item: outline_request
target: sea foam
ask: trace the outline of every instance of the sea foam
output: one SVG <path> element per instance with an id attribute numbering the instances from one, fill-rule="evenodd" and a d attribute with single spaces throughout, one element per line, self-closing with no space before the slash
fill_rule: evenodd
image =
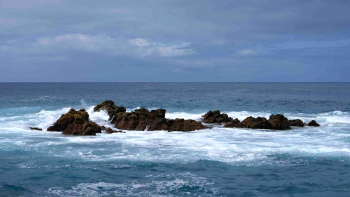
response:
<path id="1" fill-rule="evenodd" d="M 22 115 L 0 117 L 0 146 L 9 150 L 21 148 L 41 152 L 39 153 L 59 157 L 78 158 L 89 161 L 132 160 L 171 162 L 192 162 L 200 160 L 212 160 L 241 165 L 290 165 L 289 159 L 281 163 L 277 158 L 284 155 L 303 157 L 303 156 L 324 157 L 339 157 L 350 158 L 350 134 L 348 129 L 350 125 L 350 113 L 337 111 L 325 113 L 312 114 L 292 113 L 286 113 L 287 118 L 299 118 L 305 121 L 316 119 L 322 127 L 313 127 L 293 128 L 289 131 L 273 132 L 265 130 L 259 130 L 232 128 L 224 128 L 220 126 L 215 126 L 211 129 L 189 132 L 143 131 L 126 131 L 122 133 L 108 134 L 102 133 L 95 136 L 65 136 L 57 132 L 45 132 L 48 127 L 63 114 L 68 111 L 70 107 L 50 111 L 46 110 Z M 93 112 L 93 105 L 87 109 L 91 120 L 101 125 L 112 127 L 107 113 L 103 111 Z M 260 116 L 267 117 L 271 114 L 267 112 L 252 112 L 243 111 L 239 112 L 226 112 L 230 116 L 241 120 L 248 116 Z M 167 118 L 201 119 L 202 113 L 173 112 L 166 115 Z M 29 126 L 42 127 L 44 131 L 30 131 Z"/>

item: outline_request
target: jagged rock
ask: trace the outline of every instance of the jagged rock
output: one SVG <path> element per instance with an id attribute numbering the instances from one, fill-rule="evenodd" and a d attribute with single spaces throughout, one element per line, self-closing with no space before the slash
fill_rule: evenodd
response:
<path id="1" fill-rule="evenodd" d="M 215 110 L 217 111 L 209 111 L 203 116 L 205 124 L 206 123 L 224 123 L 228 122 L 232 120 L 232 118 L 229 118 L 228 115 L 223 113 L 221 114 L 219 110 Z"/>
<path id="2" fill-rule="evenodd" d="M 83 109 L 82 109 L 78 111 L 72 108 L 70 111 L 65 114 L 62 115 L 52 126 L 47 129 L 47 131 L 62 131 L 63 134 L 68 135 L 96 135 L 96 133 L 101 133 L 101 129 L 100 126 L 93 122 L 90 122 L 88 113 Z"/>
<path id="3" fill-rule="evenodd" d="M 110 118 L 110 120 L 112 120 L 114 116 L 118 113 L 122 113 L 126 112 L 126 108 L 122 106 L 116 106 L 113 101 L 109 100 L 107 100 L 97 105 L 94 109 L 95 112 L 103 110 L 107 111 L 108 114 Z"/>
<path id="4" fill-rule="evenodd" d="M 157 119 L 151 122 L 148 128 L 148 131 L 161 130 L 168 130 L 169 126 L 168 127 L 167 120 L 164 118 L 159 118 L 161 119 Z"/>
<path id="5" fill-rule="evenodd" d="M 305 125 L 305 124 L 302 120 L 298 119 L 292 119 L 294 120 L 289 120 L 290 126 L 300 127 L 304 127 Z"/>
<path id="6" fill-rule="evenodd" d="M 289 130 L 290 128 L 290 124 L 287 118 L 285 117 L 281 114 L 277 114 L 275 115 L 271 115 L 268 121 L 268 122 L 271 126 L 271 129 L 276 130 Z"/>
<path id="7" fill-rule="evenodd" d="M 109 127 L 107 129 L 104 125 L 103 127 L 102 125 L 101 130 L 107 131 L 105 132 L 109 134 L 114 133 L 126 133 L 124 132 L 119 130 L 115 130 Z"/>
<path id="8" fill-rule="evenodd" d="M 82 124 L 78 123 L 74 123 L 69 125 L 62 133 L 66 135 L 96 135 L 96 133 L 101 133 L 101 127 L 95 123 L 93 122 L 86 122 Z"/>
<path id="9" fill-rule="evenodd" d="M 246 128 L 259 129 L 271 129 L 271 125 L 270 124 L 266 118 L 260 117 L 255 118 L 250 116 L 243 120 L 240 124 L 242 128 Z"/>
<path id="10" fill-rule="evenodd" d="M 31 130 L 35 130 L 42 131 L 42 128 L 34 127 L 30 127 Z"/>
<path id="11" fill-rule="evenodd" d="M 190 120 L 178 119 L 178 118 L 174 120 L 167 120 L 167 123 L 169 127 L 168 131 L 191 131 L 203 129 L 208 128 L 205 126 L 201 124 L 203 123 L 194 120 Z"/>
<path id="12" fill-rule="evenodd" d="M 242 124 L 240 124 L 241 122 L 236 118 L 237 119 L 232 119 L 228 122 L 225 123 L 224 127 L 238 128 L 242 127 Z"/>
<path id="13" fill-rule="evenodd" d="M 311 120 L 308 124 L 308 126 L 319 127 L 320 126 L 315 120 Z"/>
<path id="14" fill-rule="evenodd" d="M 159 109 L 150 111 L 144 108 L 137 109 L 131 112 L 126 112 L 124 107 L 119 107 L 115 105 L 113 101 L 106 101 L 101 103 L 95 107 L 95 111 L 103 110 L 107 110 L 110 116 L 111 122 L 117 129 L 142 131 L 146 130 L 151 131 L 157 130 L 182 131 L 192 131 L 200 129 L 206 128 L 208 127 L 203 126 L 200 122 L 192 120 L 171 120 L 165 119 L 165 115 L 166 111 L 165 109 Z M 113 110 L 118 109 L 120 110 Z"/>

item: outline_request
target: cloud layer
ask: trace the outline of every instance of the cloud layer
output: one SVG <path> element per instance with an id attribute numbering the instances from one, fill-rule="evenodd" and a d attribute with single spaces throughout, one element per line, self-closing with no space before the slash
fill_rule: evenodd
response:
<path id="1" fill-rule="evenodd" d="M 28 1 L 24 0 L 0 0 L 0 72 L 0 81 L 168 81 L 350 81 L 349 77 L 344 74 L 350 71 L 349 64 L 350 42 L 348 36 L 350 32 L 350 15 L 348 10 L 350 2 L 337 0 L 331 1 L 326 0 L 310 1 L 299 0 L 293 1 L 286 0 L 276 1 L 271 0 L 233 1 L 229 0 L 215 1 L 211 0 L 191 1 L 182 0 L 166 1 L 161 0 L 95 1 L 78 0 L 74 1 L 62 0 L 45 1 L 41 0 Z M 83 70 L 84 76 L 77 75 Z M 71 74 L 65 73 L 68 67 Z M 33 79 L 33 74 L 40 76 Z"/>

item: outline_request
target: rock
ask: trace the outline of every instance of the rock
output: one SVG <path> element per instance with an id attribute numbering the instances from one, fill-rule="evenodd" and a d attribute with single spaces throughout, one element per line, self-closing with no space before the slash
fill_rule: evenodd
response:
<path id="1" fill-rule="evenodd" d="M 95 123 L 89 121 L 89 116 L 87 112 L 83 109 L 76 111 L 76 110 L 72 108 L 68 113 L 62 115 L 52 126 L 47 129 L 47 131 L 62 131 L 63 134 L 68 135 L 96 135 L 96 133 L 101 133 L 101 127 Z"/>
<path id="2" fill-rule="evenodd" d="M 292 119 L 294 120 L 289 120 L 290 126 L 300 127 L 304 127 L 305 124 L 302 120 L 298 119 Z"/>
<path id="3" fill-rule="evenodd" d="M 30 127 L 31 130 L 35 130 L 42 131 L 42 128 L 34 127 Z"/>
<path id="4" fill-rule="evenodd" d="M 242 123 L 236 118 L 237 119 L 232 119 L 228 122 L 225 123 L 224 127 L 237 128 L 243 127 L 241 126 L 243 125 L 239 123 Z"/>
<path id="5" fill-rule="evenodd" d="M 93 122 L 86 122 L 82 124 L 78 123 L 74 123 L 69 125 L 62 133 L 66 135 L 96 135 L 96 133 L 101 133 L 101 127 L 95 123 Z"/>
<path id="6" fill-rule="evenodd" d="M 151 131 L 157 130 L 186 131 L 191 131 L 200 129 L 207 128 L 197 121 L 191 120 L 169 120 L 165 118 L 166 109 L 159 109 L 150 111 L 145 108 L 141 108 L 131 112 L 126 112 L 125 107 L 120 106 L 116 106 L 113 101 L 107 100 L 97 105 L 94 109 L 95 111 L 106 110 L 110 117 L 111 123 L 114 124 L 117 129 L 142 131 L 146 130 Z"/>
<path id="7" fill-rule="evenodd" d="M 109 134 L 114 133 L 126 133 L 124 132 L 119 130 L 115 130 L 109 127 L 107 128 L 103 126 L 102 125 L 101 130 L 107 131 L 105 132 Z"/>
<path id="8" fill-rule="evenodd" d="M 107 111 L 108 114 L 110 118 L 110 120 L 112 120 L 114 116 L 118 113 L 124 113 L 126 112 L 126 108 L 122 106 L 116 106 L 113 101 L 109 100 L 107 100 L 97 105 L 94 109 L 95 113 L 96 112 L 103 110 Z"/>
<path id="9" fill-rule="evenodd" d="M 203 116 L 205 124 L 206 123 L 224 123 L 228 122 L 233 119 L 231 118 L 229 118 L 228 115 L 223 113 L 221 114 L 219 110 L 215 110 L 217 111 L 209 111 Z"/>
<path id="10" fill-rule="evenodd" d="M 165 116 L 166 110 L 164 109 L 159 109 L 155 110 L 151 110 L 151 113 L 154 118 L 165 118 Z"/>
<path id="11" fill-rule="evenodd" d="M 276 130 L 289 130 L 290 128 L 290 124 L 287 118 L 283 117 L 285 116 L 281 114 L 277 114 L 275 115 L 271 115 L 268 121 L 268 123 L 271 125 L 271 129 Z"/>
<path id="12" fill-rule="evenodd" d="M 266 118 L 260 117 L 255 118 L 250 116 L 245 119 L 240 123 L 240 127 L 244 128 L 261 129 L 271 129 L 271 125 L 270 124 Z"/>
<path id="13" fill-rule="evenodd" d="M 201 124 L 203 123 L 194 120 L 190 120 L 178 119 L 178 118 L 174 120 L 167 120 L 167 123 L 169 127 L 168 131 L 185 131 L 185 132 L 189 131 L 193 131 L 203 129 L 209 128 Z"/>
<path id="14" fill-rule="evenodd" d="M 159 118 L 161 119 L 157 119 L 151 122 L 148 128 L 148 131 L 161 130 L 168 130 L 169 127 L 166 119 L 164 118 Z"/>
<path id="15" fill-rule="evenodd" d="M 315 120 L 311 120 L 308 124 L 308 126 L 319 127 L 320 126 Z"/>

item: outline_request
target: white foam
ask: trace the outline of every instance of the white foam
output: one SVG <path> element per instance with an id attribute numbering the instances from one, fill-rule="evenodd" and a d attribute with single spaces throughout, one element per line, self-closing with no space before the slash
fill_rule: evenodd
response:
<path id="1" fill-rule="evenodd" d="M 54 187 L 49 189 L 48 192 L 50 195 L 61 196 L 160 196 L 174 196 L 170 193 L 178 193 L 182 187 L 199 187 L 203 190 L 207 191 L 209 193 L 200 195 L 203 196 L 212 196 L 212 194 L 218 194 L 219 192 L 218 188 L 213 188 L 214 183 L 206 178 L 197 176 L 191 173 L 186 172 L 184 173 L 176 173 L 153 175 L 145 175 L 148 181 L 144 183 L 135 181 L 126 182 L 122 184 L 104 182 L 88 183 L 81 183 L 70 188 L 66 189 L 59 187 Z"/>
<path id="2" fill-rule="evenodd" d="M 306 122 L 314 118 L 321 123 L 321 127 L 314 127 L 294 128 L 290 131 L 274 132 L 263 130 L 257 130 L 215 127 L 210 129 L 186 133 L 180 132 L 152 131 L 126 131 L 126 133 L 105 134 L 103 133 L 96 136 L 64 136 L 57 132 L 31 131 L 30 126 L 40 127 L 45 130 L 49 126 L 63 114 L 67 112 L 70 108 L 64 108 L 51 111 L 43 110 L 36 113 L 19 115 L 10 117 L 0 117 L 0 144 L 3 149 L 20 148 L 41 152 L 39 154 L 48 154 L 59 157 L 69 157 L 92 161 L 119 160 L 136 160 L 170 162 L 191 162 L 201 160 L 212 160 L 236 164 L 252 165 L 275 164 L 275 155 L 282 154 L 322 157 L 326 156 L 335 157 L 345 157 L 350 158 L 350 114 L 346 112 L 334 112 L 314 114 L 290 113 L 285 115 L 289 118 L 299 118 Z M 105 111 L 93 112 L 93 107 L 87 107 L 91 120 L 101 125 L 112 126 L 108 121 L 109 115 Z M 227 112 L 230 116 L 241 120 L 248 116 L 259 116 L 268 117 L 271 113 L 263 112 Z M 203 114 L 197 113 L 176 112 L 174 113 L 167 113 L 166 118 L 200 119 Z"/>

